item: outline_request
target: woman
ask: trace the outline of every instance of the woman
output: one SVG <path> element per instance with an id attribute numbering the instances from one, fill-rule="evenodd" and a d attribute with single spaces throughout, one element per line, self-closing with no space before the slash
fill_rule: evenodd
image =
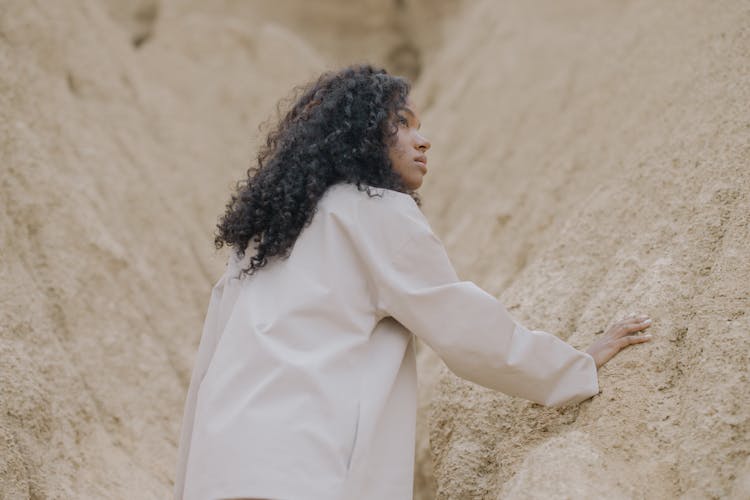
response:
<path id="1" fill-rule="evenodd" d="M 322 76 L 304 89 L 261 150 L 257 163 L 231 200 L 218 227 L 217 246 L 229 245 L 233 250 L 225 273 L 214 287 L 186 403 L 175 492 L 177 499 L 249 498 L 280 499 L 411 499 L 416 405 L 416 377 L 413 334 L 419 336 L 462 378 L 549 406 L 579 402 L 598 393 L 597 368 L 627 345 L 648 340 L 648 336 L 633 336 L 651 323 L 645 316 L 623 320 L 610 329 L 584 354 L 551 334 L 528 330 L 513 320 L 501 303 L 471 282 L 459 281 L 442 245 L 419 209 L 418 189 L 427 170 L 428 140 L 421 135 L 418 110 L 409 98 L 409 82 L 370 66 L 354 66 Z"/>

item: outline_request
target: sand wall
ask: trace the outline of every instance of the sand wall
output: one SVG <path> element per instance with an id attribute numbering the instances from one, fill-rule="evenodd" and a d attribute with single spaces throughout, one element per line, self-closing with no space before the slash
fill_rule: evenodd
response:
<path id="1" fill-rule="evenodd" d="M 423 128 L 434 144 L 423 194 L 425 210 L 461 274 L 498 295 L 527 326 L 549 330 L 584 348 L 613 319 L 634 309 L 653 315 L 655 341 L 622 354 L 601 371 L 602 394 L 578 407 L 550 410 L 488 391 L 454 378 L 428 350 L 420 349 L 422 432 L 418 443 L 417 498 L 602 497 L 746 497 L 750 495 L 748 364 L 750 125 L 746 112 L 750 86 L 750 11 L 742 1 L 704 2 L 527 2 L 391 0 L 299 2 L 221 1 L 210 4 L 188 0 L 0 2 L 0 420 L 0 498 L 166 498 L 171 490 L 182 405 L 211 286 L 224 264 L 211 245 L 214 224 L 233 183 L 250 164 L 259 123 L 269 117 L 278 98 L 323 68 L 352 59 L 370 59 L 420 78 L 415 94 L 423 110 Z"/>
<path id="2" fill-rule="evenodd" d="M 258 122 L 270 114 L 279 91 L 318 72 L 324 64 L 311 48 L 277 25 L 251 30 L 227 17 L 184 14 L 155 26 L 147 21 L 128 23 L 128 9 L 113 3 L 113 14 L 99 1 L 16 2 L 3 0 L 0 11 L 0 304 L 0 498 L 166 498 L 170 494 L 184 396 L 211 286 L 224 263 L 211 246 L 212 229 L 233 182 L 248 166 Z M 152 31 L 149 41 L 133 46 L 133 33 Z"/>
<path id="3" fill-rule="evenodd" d="M 654 318 L 654 341 L 621 354 L 600 371 L 601 395 L 576 407 L 548 409 L 483 389 L 452 376 L 425 350 L 420 367 L 440 374 L 423 387 L 423 406 L 430 414 L 429 430 L 440 498 L 692 498 L 747 497 L 750 447 L 750 392 L 748 388 L 750 332 L 750 122 L 747 111 L 750 92 L 750 11 L 744 2 L 564 2 L 483 2 L 476 2 L 455 25 L 451 40 L 423 76 L 419 87 L 433 141 L 433 169 L 424 188 L 427 210 L 462 276 L 492 290 L 526 326 L 553 332 L 579 347 L 588 346 L 609 322 L 636 310 Z"/>
<path id="4" fill-rule="evenodd" d="M 261 122 L 273 116 L 276 102 L 321 70 L 349 60 L 369 60 L 415 76 L 438 45 L 437 18 L 458 8 L 458 0 L 436 1 L 426 13 L 422 1 L 371 0 L 356 6 L 347 2 L 247 1 L 135 0 L 28 2 L 24 0 L 0 0 L 0 304 L 0 498 L 166 498 L 171 490 L 182 407 L 210 289 L 223 268 L 224 256 L 212 249 L 213 228 L 234 183 L 251 164 Z M 423 12 L 421 27 L 403 23 L 416 9 Z"/>

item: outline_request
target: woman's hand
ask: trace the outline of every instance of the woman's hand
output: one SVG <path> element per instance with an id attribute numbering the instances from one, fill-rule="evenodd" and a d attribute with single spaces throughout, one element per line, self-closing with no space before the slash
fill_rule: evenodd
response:
<path id="1" fill-rule="evenodd" d="M 624 348 L 630 345 L 649 341 L 653 337 L 650 335 L 633 335 L 644 330 L 651 325 L 651 320 L 646 316 L 627 317 L 612 326 L 596 341 L 585 351 L 594 358 L 597 368 L 602 366 Z"/>

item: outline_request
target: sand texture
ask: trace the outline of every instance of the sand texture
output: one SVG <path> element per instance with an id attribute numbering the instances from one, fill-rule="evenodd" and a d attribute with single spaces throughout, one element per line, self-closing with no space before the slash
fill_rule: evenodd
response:
<path id="1" fill-rule="evenodd" d="M 248 165 L 258 121 L 271 113 L 279 92 L 319 71 L 322 64 L 311 48 L 277 26 L 251 30 L 227 17 L 185 14 L 161 21 L 151 40 L 134 48 L 132 36 L 149 30 L 149 23 L 121 23 L 99 1 L 36 2 L 2 1 L 0 7 L 0 243 L 0 499 L 91 498 L 167 498 L 170 494 L 184 397 L 210 288 L 223 267 L 223 258 L 212 250 L 212 230 L 233 182 Z"/>
<path id="2" fill-rule="evenodd" d="M 251 164 L 260 122 L 272 116 L 277 99 L 322 69 L 353 60 L 371 60 L 418 79 L 414 95 L 423 110 L 423 130 L 434 143 L 423 191 L 424 209 L 463 278 L 473 280 L 497 296 L 529 327 L 551 331 L 583 349 L 613 320 L 634 310 L 652 315 L 654 341 L 621 354 L 600 372 L 601 395 L 578 406 L 552 410 L 486 390 L 452 376 L 427 348 L 420 348 L 420 437 L 417 444 L 416 499 L 577 498 L 750 498 L 750 112 L 750 7 L 745 1 L 553 1 L 367 0 L 363 2 L 136 0 L 0 0 L 0 499 L 169 498 L 184 398 L 211 287 L 224 267 L 224 254 L 213 251 L 213 228 L 234 183 Z"/>
<path id="3" fill-rule="evenodd" d="M 480 388 L 450 374 L 425 350 L 420 365 L 442 374 L 431 382 L 430 435 L 439 498 L 748 498 L 748 456 L 750 452 L 750 129 L 750 10 L 745 2 L 563 2 L 484 2 L 476 2 L 454 26 L 453 37 L 420 80 L 421 100 L 430 106 L 424 120 L 431 130 L 435 165 L 423 190 L 428 214 L 443 238 L 462 277 L 474 280 L 499 296 L 517 318 L 531 327 L 556 333 L 578 347 L 587 347 L 608 323 L 635 310 L 652 315 L 654 341 L 622 353 L 600 371 L 601 395 L 578 406 L 552 410 Z"/>

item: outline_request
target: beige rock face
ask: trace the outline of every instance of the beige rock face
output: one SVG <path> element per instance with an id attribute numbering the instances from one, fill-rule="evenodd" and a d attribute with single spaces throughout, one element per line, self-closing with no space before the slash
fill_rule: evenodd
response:
<path id="1" fill-rule="evenodd" d="M 458 13 L 464 0 L 360 0 L 356 1 L 328 0 L 305 1 L 301 0 L 215 0 L 211 2 L 199 2 L 192 0 L 173 0 L 162 9 L 164 18 L 183 16 L 185 12 L 213 14 L 218 11 L 249 27 L 269 22 L 283 25 L 309 43 L 313 48 L 327 55 L 334 66 L 353 62 L 372 61 L 385 65 L 393 72 L 415 78 L 429 65 L 435 52 L 441 46 L 443 21 Z M 133 7 L 126 3 L 128 9 L 132 11 Z"/>
<path id="2" fill-rule="evenodd" d="M 582 348 L 609 322 L 632 310 L 653 316 L 655 341 L 621 354 L 600 372 L 602 394 L 574 408 L 546 409 L 453 378 L 428 349 L 420 349 L 422 432 L 418 443 L 417 498 L 747 498 L 750 491 L 749 301 L 750 187 L 750 12 L 742 1 L 510 2 L 444 0 L 292 1 L 95 0 L 0 1 L 0 498 L 166 498 L 170 495 L 184 396 L 211 286 L 225 263 L 211 246 L 213 227 L 233 184 L 250 164 L 259 125 L 293 85 L 343 61 L 370 59 L 421 79 L 416 89 L 424 130 L 434 143 L 423 193 L 425 211 L 445 242 L 461 275 L 497 294 L 526 325 L 554 332 Z M 455 15 L 442 45 L 442 20 Z"/>
<path id="3" fill-rule="evenodd" d="M 405 33 L 404 16 L 425 2 L 372 0 L 359 8 L 347 2 L 213 2 L 140 0 L 58 1 L 42 4 L 16 0 L 0 0 L 0 304 L 0 498 L 166 498 L 171 488 L 182 407 L 210 288 L 224 265 L 223 255 L 212 252 L 212 229 L 233 184 L 250 165 L 259 123 L 272 115 L 276 101 L 335 61 L 371 59 L 416 73 L 435 45 L 440 31 L 422 24 L 420 31 Z M 438 1 L 424 19 L 433 20 L 457 8 L 457 0 Z M 399 57 L 399 46 L 417 47 L 417 60 Z"/>
<path id="4" fill-rule="evenodd" d="M 210 288 L 224 262 L 211 248 L 212 228 L 233 183 L 249 165 L 256 126 L 272 109 L 280 88 L 288 88 L 318 72 L 324 63 L 309 47 L 281 28 L 250 30 L 219 16 L 186 16 L 166 22 L 136 51 L 132 33 L 98 1 L 33 2 L 0 1 L 0 304 L 0 498 L 166 498 L 170 493 L 184 396 Z M 272 51 L 285 62 L 274 65 L 265 50 Z"/>
<path id="5" fill-rule="evenodd" d="M 626 350 L 600 371 L 601 395 L 576 407 L 548 409 L 492 392 L 458 379 L 444 369 L 437 381 L 426 380 L 425 394 L 432 391 L 430 434 L 439 498 L 718 498 L 747 491 L 747 458 L 750 453 L 750 392 L 748 388 L 750 311 L 750 122 L 747 111 L 750 94 L 750 12 L 744 2 L 619 2 L 476 2 L 457 24 L 449 42 L 419 83 L 425 126 L 433 141 L 432 167 L 423 191 L 426 211 L 442 236 L 461 275 L 498 294 L 514 315 L 528 326 L 553 332 L 583 349 L 608 323 L 634 310 L 653 316 L 654 342 Z M 424 354 L 421 368 L 439 369 L 440 363 Z"/>

